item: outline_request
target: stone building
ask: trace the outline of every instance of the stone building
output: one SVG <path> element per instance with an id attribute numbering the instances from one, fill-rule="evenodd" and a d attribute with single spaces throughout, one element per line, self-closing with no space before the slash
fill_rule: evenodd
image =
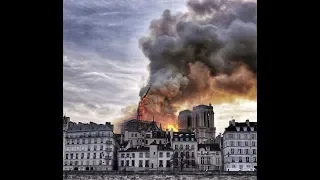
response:
<path id="1" fill-rule="evenodd" d="M 69 121 L 70 123 L 70 117 L 63 116 L 63 158 L 65 154 L 66 142 L 66 137 Z"/>
<path id="2" fill-rule="evenodd" d="M 223 134 L 223 145 L 224 167 L 224 171 L 255 171 L 257 164 L 257 122 L 250 122 L 248 119 L 244 122 L 235 122 L 235 120 L 231 120 L 233 121 L 229 121 L 229 126 L 225 130 Z"/>
<path id="3" fill-rule="evenodd" d="M 219 144 L 198 144 L 198 152 L 197 157 L 198 167 L 200 171 L 220 171 L 222 166 L 221 158 L 222 160 L 221 150 L 219 146 Z"/>
<path id="4" fill-rule="evenodd" d="M 99 171 L 113 170 L 116 160 L 116 155 L 117 151 L 113 131 L 113 126 L 108 121 L 104 124 L 97 124 L 92 122 L 88 123 L 80 123 L 68 122 L 68 128 L 66 131 L 66 144 L 65 149 L 63 169 L 66 170 L 101 170 Z"/>
<path id="5" fill-rule="evenodd" d="M 213 107 L 212 107 L 210 103 L 209 106 L 205 105 L 200 105 L 193 107 L 193 111 L 187 110 L 182 111 L 179 113 L 178 120 L 179 132 L 194 132 L 198 141 L 199 144 L 210 144 L 214 143 L 215 136 L 214 115 Z"/>
<path id="6" fill-rule="evenodd" d="M 171 149 L 170 144 L 157 144 L 154 140 L 150 145 L 146 146 L 140 146 L 133 148 L 127 148 L 121 149 L 118 153 L 119 164 L 118 164 L 120 172 L 121 171 L 167 171 L 171 170 L 171 159 L 173 152 L 172 147 Z"/>
<path id="7" fill-rule="evenodd" d="M 197 164 L 196 159 L 197 161 L 197 155 L 198 145 L 197 140 L 195 136 L 195 133 L 183 132 L 174 132 L 173 134 L 172 141 L 172 145 L 174 153 L 173 158 L 173 163 L 174 169 L 179 170 L 194 170 L 197 168 Z"/>

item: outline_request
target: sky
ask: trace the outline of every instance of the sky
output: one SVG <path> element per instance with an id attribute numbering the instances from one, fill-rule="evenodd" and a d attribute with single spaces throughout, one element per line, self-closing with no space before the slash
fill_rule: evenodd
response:
<path id="1" fill-rule="evenodd" d="M 139 47 L 138 39 L 148 33 L 151 20 L 160 17 L 162 13 L 165 9 L 169 9 L 173 13 L 186 11 L 186 0 L 96 0 L 92 1 L 84 0 L 64 0 L 63 9 L 63 102 L 64 113 L 76 122 L 90 122 L 103 123 L 107 121 L 114 122 L 114 120 L 122 116 L 122 110 L 129 105 L 135 105 L 140 101 L 139 92 L 140 88 L 144 86 L 149 75 L 147 68 L 149 61 L 143 54 Z M 245 121 L 247 118 L 255 122 L 257 118 L 257 102 L 240 100 L 232 104 L 220 104 L 213 107 L 216 115 L 216 121 L 217 131 L 222 133 L 223 129 L 228 125 L 228 121 L 233 117 L 238 121 Z"/>

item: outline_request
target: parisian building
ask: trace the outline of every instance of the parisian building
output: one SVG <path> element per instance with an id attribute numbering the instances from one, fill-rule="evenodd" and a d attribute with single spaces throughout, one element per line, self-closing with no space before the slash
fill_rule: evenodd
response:
<path id="1" fill-rule="evenodd" d="M 198 167 L 200 171 L 221 171 L 222 165 L 222 163 L 221 158 L 222 160 L 221 150 L 219 144 L 198 144 L 198 153 L 197 157 Z"/>
<path id="2" fill-rule="evenodd" d="M 88 123 L 77 123 L 69 121 L 67 128 L 65 132 L 65 145 L 63 157 L 63 170 L 72 170 L 87 171 L 91 170 L 100 171 L 110 171 L 114 169 L 117 162 L 117 147 L 114 139 L 113 126 L 109 121 L 104 124 L 97 124 L 92 122 Z"/>
<path id="3" fill-rule="evenodd" d="M 224 171 L 255 171 L 257 167 L 257 122 L 250 122 L 248 119 L 244 122 L 235 122 L 235 120 L 231 120 L 233 121 L 229 121 L 229 126 L 225 130 L 223 134 L 223 147 L 224 167 Z"/>

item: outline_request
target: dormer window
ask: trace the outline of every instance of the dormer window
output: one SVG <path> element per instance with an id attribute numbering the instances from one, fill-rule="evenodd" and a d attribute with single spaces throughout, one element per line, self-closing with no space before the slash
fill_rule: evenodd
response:
<path id="1" fill-rule="evenodd" d="M 247 131 L 247 127 L 242 128 L 245 130 L 243 131 Z"/>
<path id="2" fill-rule="evenodd" d="M 236 130 L 239 131 L 240 131 L 240 127 L 236 127 Z"/>
<path id="3" fill-rule="evenodd" d="M 251 127 L 251 131 L 254 131 L 254 127 Z"/>

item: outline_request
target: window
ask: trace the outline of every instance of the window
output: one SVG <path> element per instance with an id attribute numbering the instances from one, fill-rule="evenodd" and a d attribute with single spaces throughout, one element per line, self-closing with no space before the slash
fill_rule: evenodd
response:
<path id="1" fill-rule="evenodd" d="M 167 158 L 171 157 L 170 156 L 170 152 L 167 152 L 166 155 Z"/>
<path id="2" fill-rule="evenodd" d="M 247 168 L 250 168 L 250 165 L 247 165 Z"/>
<path id="3" fill-rule="evenodd" d="M 164 157 L 163 156 L 163 152 L 160 152 L 159 155 L 160 158 Z"/>
<path id="4" fill-rule="evenodd" d="M 139 153 L 139 158 L 143 158 L 143 153 Z"/>
<path id="5" fill-rule="evenodd" d="M 84 159 L 84 153 L 81 153 L 81 159 Z"/>
<path id="6" fill-rule="evenodd" d="M 187 143 L 186 147 L 187 151 L 189 149 L 189 145 Z"/>
<path id="7" fill-rule="evenodd" d="M 131 137 L 134 137 L 134 134 L 132 132 Z"/>
<path id="8" fill-rule="evenodd" d="M 220 165 L 220 158 L 216 158 L 216 165 Z"/>
<path id="9" fill-rule="evenodd" d="M 239 168 L 242 169 L 243 167 L 243 165 L 239 165 Z"/>
<path id="10" fill-rule="evenodd" d="M 103 145 L 100 145 L 100 150 L 103 150 Z"/>
<path id="11" fill-rule="evenodd" d="M 73 164 L 73 162 L 71 160 L 70 163 L 71 167 Z"/>
<path id="12" fill-rule="evenodd" d="M 180 141 L 183 141 L 183 138 L 180 138 Z"/>
<path id="13" fill-rule="evenodd" d="M 73 154 L 71 152 L 70 159 L 73 159 Z"/>
<path id="14" fill-rule="evenodd" d="M 241 146 L 241 142 L 239 140 L 238 142 L 238 146 Z"/>
<path id="15" fill-rule="evenodd" d="M 181 143 L 179 148 L 182 149 L 183 149 L 183 145 Z"/>
<path id="16" fill-rule="evenodd" d="M 189 141 L 189 138 L 186 138 L 186 141 Z"/>
<path id="17" fill-rule="evenodd" d="M 137 134 L 135 134 L 135 137 L 137 137 Z"/>
<path id="18" fill-rule="evenodd" d="M 90 151 L 90 145 L 88 145 L 88 151 Z"/>
<path id="19" fill-rule="evenodd" d="M 78 165 L 78 161 L 75 161 L 75 165 Z"/>
<path id="20" fill-rule="evenodd" d="M 124 161 L 122 159 L 121 161 L 121 165 L 123 168 L 124 164 Z"/>
<path id="21" fill-rule="evenodd" d="M 235 162 L 235 158 L 233 156 L 232 158 L 232 162 Z"/>
<path id="22" fill-rule="evenodd" d="M 94 160 L 96 157 L 96 153 L 94 153 L 93 156 Z"/>
<path id="23" fill-rule="evenodd" d="M 69 140 L 67 140 L 67 144 L 69 144 Z"/>
<path id="24" fill-rule="evenodd" d="M 234 154 L 234 149 L 231 149 L 231 154 Z"/>
<path id="25" fill-rule="evenodd" d="M 129 160 L 126 160 L 126 166 L 129 166 Z"/>
<path id="26" fill-rule="evenodd" d="M 145 144 L 148 144 L 148 140 L 145 140 Z"/>
<path id="27" fill-rule="evenodd" d="M 143 161 L 141 160 L 139 160 L 139 167 L 143 167 Z"/>
<path id="28" fill-rule="evenodd" d="M 127 152 L 126 157 L 129 157 L 129 153 L 128 154 Z"/>
<path id="29" fill-rule="evenodd" d="M 233 139 L 233 134 L 229 134 L 229 138 L 228 136 L 229 139 Z"/>
<path id="30" fill-rule="evenodd" d="M 207 157 L 207 164 L 211 164 L 210 161 L 210 157 Z"/>
<path id="31" fill-rule="evenodd" d="M 241 149 L 238 149 L 238 154 L 241 154 Z"/>
<path id="32" fill-rule="evenodd" d="M 248 146 L 248 141 L 245 141 L 245 146 Z"/>
<path id="33" fill-rule="evenodd" d="M 240 134 L 237 134 L 237 138 L 240 139 Z"/>
<path id="34" fill-rule="evenodd" d="M 236 166 L 234 165 L 232 165 L 232 168 L 236 168 Z"/>
<path id="35" fill-rule="evenodd" d="M 255 135 L 253 134 L 251 134 L 251 139 L 254 139 L 255 137 Z"/>
<path id="36" fill-rule="evenodd" d="M 166 163 L 166 167 L 171 167 L 171 165 L 170 160 L 167 160 Z"/>
<path id="37" fill-rule="evenodd" d="M 122 152 L 121 157 L 124 158 L 125 156 L 124 152 L 123 154 Z"/>
<path id="38" fill-rule="evenodd" d="M 194 145 L 191 145 L 191 149 L 194 149 Z"/>
<path id="39" fill-rule="evenodd" d="M 178 141 L 178 138 L 175 138 L 175 141 Z"/>
<path id="40" fill-rule="evenodd" d="M 253 149 L 253 154 L 256 154 L 256 149 Z"/>
<path id="41" fill-rule="evenodd" d="M 146 152 L 145 157 L 148 158 L 149 158 L 150 154 L 149 156 L 149 152 Z"/>
<path id="42" fill-rule="evenodd" d="M 132 158 L 135 158 L 135 153 L 132 153 Z"/>
<path id="43" fill-rule="evenodd" d="M 132 161 L 132 165 L 134 168 L 135 164 L 135 161 L 133 159 Z"/>
<path id="44" fill-rule="evenodd" d="M 216 152 L 216 155 L 219 155 L 219 152 Z"/>
<path id="45" fill-rule="evenodd" d="M 149 167 L 149 160 L 146 160 L 145 163 L 145 167 Z"/>
<path id="46" fill-rule="evenodd" d="M 254 141 L 252 141 L 252 146 L 255 147 L 256 146 L 256 142 Z"/>
<path id="47" fill-rule="evenodd" d="M 159 167 L 163 167 L 163 160 L 159 160 Z"/>
<path id="48" fill-rule="evenodd" d="M 178 145 L 175 145 L 175 150 L 179 149 L 178 148 Z"/>
<path id="49" fill-rule="evenodd" d="M 200 162 L 200 164 L 204 164 L 204 157 L 201 157 Z"/>
<path id="50" fill-rule="evenodd" d="M 256 162 L 257 162 L 257 161 L 256 157 L 253 157 L 253 161 Z"/>
<path id="51" fill-rule="evenodd" d="M 68 159 L 68 154 L 66 154 L 66 159 Z"/>
<path id="52" fill-rule="evenodd" d="M 97 143 L 97 138 L 95 138 L 94 141 L 94 143 Z"/>
<path id="53" fill-rule="evenodd" d="M 239 157 L 239 162 L 242 162 L 242 157 Z"/>
<path id="54" fill-rule="evenodd" d="M 191 138 L 191 141 L 194 141 L 194 138 Z"/>
<path id="55" fill-rule="evenodd" d="M 246 162 L 249 162 L 249 157 L 246 157 Z"/>
<path id="56" fill-rule="evenodd" d="M 90 159 L 90 153 L 87 153 L 87 159 Z"/>
<path id="57" fill-rule="evenodd" d="M 191 157 L 194 158 L 194 152 L 191 152 Z"/>
<path id="58" fill-rule="evenodd" d="M 94 151 L 98 150 L 97 149 L 97 146 L 95 144 L 94 146 Z"/>
<path id="59" fill-rule="evenodd" d="M 155 155 L 157 153 L 155 152 L 152 154 Z"/>
<path id="60" fill-rule="evenodd" d="M 186 152 L 186 158 L 189 158 L 189 152 Z"/>
<path id="61" fill-rule="evenodd" d="M 102 137 L 100 143 L 103 143 L 103 139 Z"/>
<path id="62" fill-rule="evenodd" d="M 68 165 L 68 161 L 66 161 L 65 160 L 64 165 Z"/>
<path id="63" fill-rule="evenodd" d="M 82 144 L 85 144 L 85 139 L 82 139 Z"/>
<path id="64" fill-rule="evenodd" d="M 244 134 L 244 138 L 247 139 L 248 137 L 248 135 L 246 134 Z"/>
<path id="65" fill-rule="evenodd" d="M 231 146 L 234 146 L 234 141 L 231 141 Z"/>
<path id="66" fill-rule="evenodd" d="M 249 154 L 248 149 L 245 149 L 245 154 Z"/>

